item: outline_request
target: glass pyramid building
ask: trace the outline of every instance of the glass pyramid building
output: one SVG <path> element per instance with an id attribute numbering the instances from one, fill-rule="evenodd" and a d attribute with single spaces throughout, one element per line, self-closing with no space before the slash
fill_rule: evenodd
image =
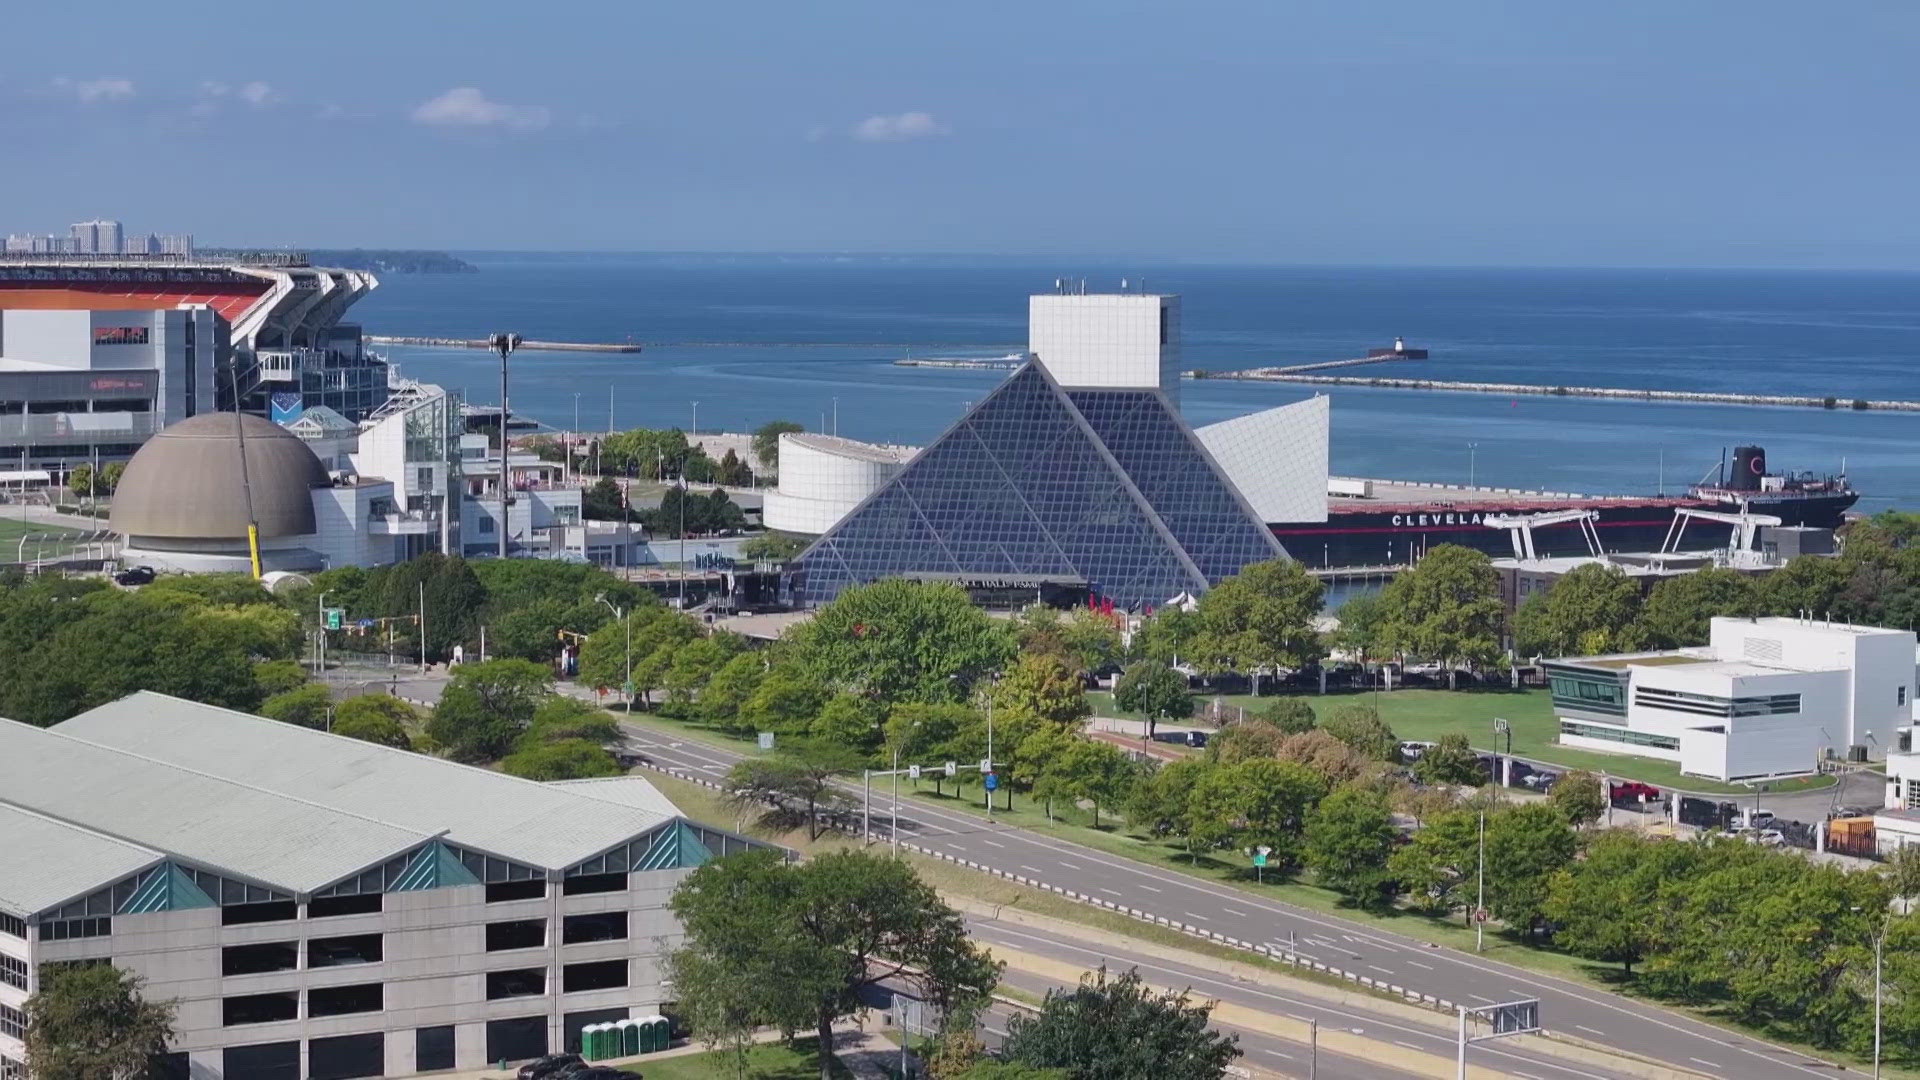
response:
<path id="1" fill-rule="evenodd" d="M 1063 388 L 1041 364 L 1030 360 L 797 558 L 792 565 L 795 601 L 807 608 L 828 602 L 847 587 L 891 576 L 1050 581 L 1075 583 L 1125 609 L 1155 608 L 1183 594 L 1197 594 L 1249 564 L 1286 554 L 1159 387 Z"/>

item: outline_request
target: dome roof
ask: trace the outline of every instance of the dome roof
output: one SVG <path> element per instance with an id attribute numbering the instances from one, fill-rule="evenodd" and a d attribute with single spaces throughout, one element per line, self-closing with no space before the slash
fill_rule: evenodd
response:
<path id="1" fill-rule="evenodd" d="M 245 539 L 249 520 L 247 490 L 251 489 L 252 519 L 258 523 L 262 539 L 306 535 L 318 531 L 310 491 L 330 483 L 325 466 L 302 441 L 278 425 L 252 415 L 207 412 L 179 422 L 156 434 L 130 459 L 114 495 L 110 523 L 114 532 L 128 536 L 188 539 Z M 240 429 L 245 434 L 245 478 L 241 470 Z"/>

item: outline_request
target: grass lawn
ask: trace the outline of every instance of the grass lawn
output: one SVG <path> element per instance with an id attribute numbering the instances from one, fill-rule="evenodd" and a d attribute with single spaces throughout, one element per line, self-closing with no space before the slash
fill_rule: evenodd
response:
<path id="1" fill-rule="evenodd" d="M 747 1050 L 744 1075 L 752 1080 L 818 1080 L 817 1039 L 801 1038 L 791 1048 L 777 1043 L 756 1045 Z M 648 1080 L 712 1080 L 716 1078 L 737 1076 L 735 1055 L 728 1051 L 710 1051 L 703 1053 L 647 1060 L 621 1067 L 627 1071 L 640 1074 Z M 852 1073 L 835 1060 L 834 1077 L 851 1079 Z"/>
<path id="2" fill-rule="evenodd" d="M 0 562 L 17 561 L 20 555 L 20 541 L 25 536 L 30 535 L 74 537 L 80 535 L 80 530 L 50 525 L 35 521 L 28 521 L 0 516 Z M 26 556 L 32 558 L 37 550 L 49 556 L 63 545 L 54 542 L 37 540 L 26 544 Z"/>
<path id="3" fill-rule="evenodd" d="M 1504 751 L 1506 738 L 1493 733 L 1493 719 L 1505 718 L 1512 727 L 1512 751 L 1518 756 L 1686 791 L 1725 794 L 1750 793 L 1753 787 L 1682 775 L 1675 762 L 1567 748 L 1557 745 L 1558 723 L 1546 690 L 1477 689 L 1456 691 L 1416 688 L 1382 693 L 1358 692 L 1307 696 L 1308 703 L 1322 716 L 1347 703 L 1372 703 L 1400 739 L 1431 741 L 1448 732 L 1466 733 L 1476 750 Z M 1768 791 L 1789 792 L 1831 786 L 1833 776 L 1768 781 Z M 1222 703 L 1254 710 L 1273 700 L 1274 696 L 1220 695 Z M 1112 707 L 1111 694 L 1096 691 L 1088 694 L 1097 715 L 1128 716 Z"/>

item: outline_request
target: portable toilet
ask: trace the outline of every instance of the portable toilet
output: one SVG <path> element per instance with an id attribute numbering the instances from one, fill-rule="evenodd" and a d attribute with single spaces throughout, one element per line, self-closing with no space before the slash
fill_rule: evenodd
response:
<path id="1" fill-rule="evenodd" d="M 631 1019 L 623 1019 L 614 1023 L 620 1047 L 619 1052 L 620 1056 L 632 1056 L 643 1052 L 642 1047 L 643 1032 L 639 1023 Z"/>
<path id="2" fill-rule="evenodd" d="M 608 1053 L 608 1034 L 612 1029 L 612 1025 L 603 1023 L 586 1025 L 581 1029 L 582 1055 L 587 1060 L 602 1060 L 615 1055 Z"/>
<path id="3" fill-rule="evenodd" d="M 656 1052 L 669 1049 L 671 1045 L 671 1021 L 663 1015 L 656 1014 L 639 1021 L 644 1026 L 643 1045 L 646 1049 L 642 1052 Z"/>

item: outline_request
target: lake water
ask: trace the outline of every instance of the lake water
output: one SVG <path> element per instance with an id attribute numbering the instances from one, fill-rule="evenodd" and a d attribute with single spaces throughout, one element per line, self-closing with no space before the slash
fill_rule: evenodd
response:
<path id="1" fill-rule="evenodd" d="M 1183 296 L 1184 367 L 1217 369 L 1350 358 L 1401 336 L 1433 357 L 1380 370 L 1443 379 L 1884 398 L 1920 398 L 1920 275 L 1764 272 L 1373 269 L 1045 264 L 1041 261 L 872 257 L 473 255 L 479 275 L 392 275 L 352 313 L 374 334 L 474 337 L 505 328 L 534 339 L 644 342 L 643 355 L 521 351 L 513 360 L 513 408 L 558 427 L 597 429 L 616 427 L 694 426 L 704 430 L 744 430 L 781 418 L 863 439 L 924 444 L 1005 376 L 1002 372 L 896 367 L 900 356 L 994 357 L 1024 345 L 1026 296 L 1072 274 L 1110 291 L 1123 276 Z M 1674 491 L 1714 470 L 1723 447 L 1757 441 L 1777 469 L 1846 470 L 1865 494 L 1859 509 L 1920 508 L 1920 414 L 1836 411 L 1187 381 L 1182 409 L 1197 424 L 1329 392 L 1333 402 L 1332 468 L 1340 474 L 1608 493 Z M 397 347 L 388 350 L 407 375 L 464 391 L 476 403 L 497 400 L 497 363 L 484 352 Z"/>

